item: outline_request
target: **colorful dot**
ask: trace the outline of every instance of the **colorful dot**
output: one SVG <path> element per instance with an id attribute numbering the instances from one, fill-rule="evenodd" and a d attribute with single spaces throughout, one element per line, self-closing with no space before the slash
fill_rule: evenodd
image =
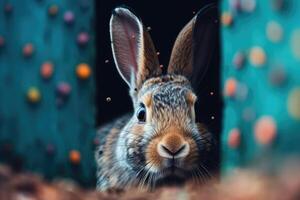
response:
<path id="1" fill-rule="evenodd" d="M 88 64 L 82 63 L 78 65 L 76 70 L 77 76 L 81 79 L 87 79 L 89 78 L 91 74 L 91 70 Z"/>
<path id="2" fill-rule="evenodd" d="M 300 60 L 300 29 L 296 29 L 298 30 L 293 31 L 290 42 L 291 48 L 294 56 L 299 60 Z"/>
<path id="3" fill-rule="evenodd" d="M 253 12 L 255 10 L 256 6 L 256 0 L 241 0 L 240 3 L 240 9 L 244 12 Z"/>
<path id="4" fill-rule="evenodd" d="M 56 5 L 51 5 L 48 10 L 49 15 L 52 16 L 56 16 L 58 12 L 58 6 Z"/>
<path id="5" fill-rule="evenodd" d="M 283 36 L 283 30 L 280 24 L 275 21 L 272 21 L 268 22 L 266 29 L 266 34 L 268 39 L 272 42 L 276 43 L 281 41 Z"/>
<path id="6" fill-rule="evenodd" d="M 82 46 L 87 44 L 88 43 L 90 38 L 89 39 L 89 34 L 86 32 L 82 32 L 78 34 L 77 39 L 78 44 Z"/>
<path id="7" fill-rule="evenodd" d="M 286 72 L 283 67 L 275 67 L 271 69 L 269 73 L 269 80 L 271 84 L 275 86 L 279 86 L 283 84 L 286 80 L 287 77 Z"/>
<path id="8" fill-rule="evenodd" d="M 75 19 L 74 14 L 72 11 L 66 11 L 64 14 L 64 20 L 66 24 L 72 24 L 74 21 L 74 17 Z"/>
<path id="9" fill-rule="evenodd" d="M 300 87 L 296 87 L 298 88 L 294 88 L 289 94 L 288 97 L 287 108 L 288 106 L 288 111 L 291 117 L 293 117 L 295 119 L 300 120 Z"/>
<path id="10" fill-rule="evenodd" d="M 81 155 L 79 151 L 75 150 L 71 150 L 69 154 L 69 159 L 72 164 L 77 165 L 80 163 L 81 159 Z"/>
<path id="11" fill-rule="evenodd" d="M 221 21 L 224 27 L 225 26 L 230 26 L 233 22 L 233 18 L 230 12 L 224 12 L 223 14 L 222 12 Z"/>
<path id="12" fill-rule="evenodd" d="M 12 4 L 8 3 L 6 3 L 4 7 L 4 12 L 7 14 L 11 13 L 13 11 L 13 7 Z"/>
<path id="13" fill-rule="evenodd" d="M 242 68 L 245 62 L 245 54 L 243 52 L 239 51 L 237 52 L 236 52 L 233 58 L 233 65 L 234 65 L 236 69 L 238 69 Z"/>
<path id="14" fill-rule="evenodd" d="M 265 64 L 266 60 L 266 55 L 264 49 L 260 48 L 262 47 L 256 46 L 252 48 L 250 52 L 250 59 L 249 59 L 252 65 L 257 66 L 255 67 L 259 67 Z"/>
<path id="15" fill-rule="evenodd" d="M 28 43 L 24 45 L 23 50 L 23 55 L 26 57 L 31 57 L 34 52 L 34 48 L 33 44 L 29 43 Z"/>
<path id="16" fill-rule="evenodd" d="M 49 79 L 52 75 L 54 70 L 53 68 L 53 64 L 51 62 L 47 61 L 45 62 L 41 65 L 41 67 L 40 72 L 42 77 L 46 79 Z"/>
<path id="17" fill-rule="evenodd" d="M 65 82 L 60 82 L 57 86 L 57 91 L 59 95 L 64 96 L 64 97 L 69 96 L 69 95 L 71 92 L 71 88 L 70 84 L 69 84 Z"/>
<path id="18" fill-rule="evenodd" d="M 54 145 L 50 144 L 49 143 L 46 147 L 46 153 L 49 155 L 53 155 L 55 151 L 55 149 Z"/>
<path id="19" fill-rule="evenodd" d="M 285 1 L 287 0 L 271 0 L 271 5 L 274 10 L 278 11 L 283 9 L 284 7 Z"/>
<path id="20" fill-rule="evenodd" d="M 238 148 L 240 145 L 241 136 L 240 132 L 238 128 L 236 128 L 232 129 L 229 133 L 228 138 L 228 146 L 232 148 Z"/>
<path id="21" fill-rule="evenodd" d="M 0 35 L 0 48 L 4 46 L 5 45 L 5 41 L 4 37 Z"/>
<path id="22" fill-rule="evenodd" d="M 29 89 L 27 93 L 27 97 L 28 101 L 32 103 L 36 103 L 40 101 L 41 97 L 40 90 L 39 92 L 38 88 L 34 87 L 33 87 L 29 88 Z"/>
<path id="23" fill-rule="evenodd" d="M 234 78 L 230 78 L 226 80 L 224 91 L 224 95 L 230 97 L 234 96 L 236 92 L 237 86 L 237 82 Z"/>
<path id="24" fill-rule="evenodd" d="M 255 136 L 257 142 L 263 145 L 267 145 L 271 143 L 274 139 L 276 135 L 277 129 L 276 123 L 275 122 L 272 117 L 268 116 L 263 116 L 257 121 L 254 128 Z"/>

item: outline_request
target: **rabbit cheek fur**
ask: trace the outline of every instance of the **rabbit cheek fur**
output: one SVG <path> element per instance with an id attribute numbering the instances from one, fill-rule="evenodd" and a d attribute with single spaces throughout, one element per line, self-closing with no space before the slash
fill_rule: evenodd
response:
<path id="1" fill-rule="evenodd" d="M 133 116 L 125 116 L 99 129 L 99 136 L 101 143 L 96 152 L 97 170 L 97 190 L 120 189 L 136 186 L 151 189 L 164 184 L 180 183 L 193 178 L 197 181 L 203 180 L 211 175 L 207 168 L 211 152 L 212 138 L 209 132 L 195 121 L 194 105 L 197 98 L 192 89 L 193 83 L 198 83 L 200 76 L 206 71 L 211 55 L 209 48 L 214 48 L 214 43 L 217 39 L 216 31 L 218 26 L 215 18 L 217 11 L 211 12 L 213 6 L 208 6 L 200 11 L 180 32 L 173 48 L 167 74 L 162 73 L 156 52 L 150 36 L 138 18 L 126 8 L 119 7 L 114 10 L 110 22 L 110 34 L 114 60 L 119 73 L 129 86 L 134 108 Z"/>
<path id="2" fill-rule="evenodd" d="M 105 141 L 98 149 L 96 156 L 98 163 L 98 189 L 103 190 L 110 188 L 123 188 L 135 186 L 143 186 L 146 188 L 152 188 L 170 180 L 173 178 L 180 182 L 191 178 L 194 176 L 200 180 L 199 173 L 206 173 L 202 168 L 205 164 L 206 156 L 210 150 L 210 134 L 204 129 L 199 129 L 199 125 L 195 123 L 194 108 L 196 97 L 192 91 L 188 80 L 182 76 L 173 75 L 169 75 L 147 80 L 137 95 L 137 101 L 135 104 L 135 110 L 137 110 L 141 103 L 145 104 L 147 114 L 145 123 L 140 123 L 135 115 L 130 119 L 126 116 L 118 120 L 116 124 L 110 125 L 107 129 L 107 138 L 103 138 L 104 129 L 100 130 L 100 135 Z M 170 159 L 163 158 L 158 152 L 157 147 L 160 142 L 168 139 L 167 143 L 175 147 L 185 142 L 189 147 L 188 155 L 182 158 Z M 125 125 L 127 119 L 129 122 Z"/>

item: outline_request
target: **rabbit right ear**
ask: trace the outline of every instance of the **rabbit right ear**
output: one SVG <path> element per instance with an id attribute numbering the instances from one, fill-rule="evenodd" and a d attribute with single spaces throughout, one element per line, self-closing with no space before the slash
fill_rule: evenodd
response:
<path id="1" fill-rule="evenodd" d="M 218 12 L 217 7 L 213 4 L 209 4 L 200 10 L 194 18 L 182 29 L 177 38 L 174 45 L 171 56 L 168 68 L 168 73 L 175 74 L 183 75 L 187 77 L 191 81 L 192 85 L 198 84 L 199 82 L 206 72 L 213 56 L 215 52 L 218 39 Z"/>
<path id="2" fill-rule="evenodd" d="M 117 7 L 113 12 L 110 22 L 110 32 L 112 47 L 113 54 L 116 66 L 123 79 L 125 80 L 127 84 L 133 88 L 139 89 L 145 80 L 152 77 L 158 76 L 161 74 L 161 70 L 159 66 L 158 58 L 153 44 L 148 32 L 144 30 L 143 26 L 139 19 L 131 12 L 127 8 Z"/>

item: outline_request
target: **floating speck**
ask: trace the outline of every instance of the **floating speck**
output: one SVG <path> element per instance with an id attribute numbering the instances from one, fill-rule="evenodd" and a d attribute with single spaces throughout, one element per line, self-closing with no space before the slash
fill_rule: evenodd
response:
<path id="1" fill-rule="evenodd" d="M 110 62 L 109 61 L 107 58 L 105 61 L 106 64 Z"/>
<path id="2" fill-rule="evenodd" d="M 106 100 L 107 102 L 111 102 L 111 97 L 107 97 Z"/>

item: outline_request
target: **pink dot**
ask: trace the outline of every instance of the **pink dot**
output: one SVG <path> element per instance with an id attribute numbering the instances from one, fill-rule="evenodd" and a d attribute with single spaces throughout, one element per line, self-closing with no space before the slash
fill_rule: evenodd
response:
<path id="1" fill-rule="evenodd" d="M 86 32 L 82 32 L 78 34 L 77 41 L 79 45 L 86 45 L 88 43 L 89 39 L 89 34 Z"/>
<path id="2" fill-rule="evenodd" d="M 71 91 L 71 87 L 68 83 L 64 82 L 62 82 L 58 84 L 57 88 L 57 92 L 62 95 L 64 96 L 68 96 L 69 95 Z"/>
<path id="3" fill-rule="evenodd" d="M 64 14 L 64 19 L 65 23 L 70 24 L 72 24 L 74 20 L 74 16 L 73 12 L 69 11 L 66 11 Z"/>

